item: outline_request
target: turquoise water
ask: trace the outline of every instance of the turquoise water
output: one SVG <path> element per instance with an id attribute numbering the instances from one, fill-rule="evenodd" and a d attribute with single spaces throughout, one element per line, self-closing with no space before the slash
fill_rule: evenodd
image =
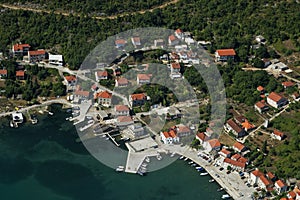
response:
<path id="1" fill-rule="evenodd" d="M 195 199 L 206 200 L 221 199 L 222 193 L 216 191 L 220 187 L 215 183 L 209 183 L 210 176 L 200 176 L 198 172 L 184 161 L 180 160 L 161 170 L 149 173 L 148 175 L 143 177 L 133 174 L 117 173 L 112 169 L 105 166 L 95 159 L 88 153 L 83 145 L 75 142 L 77 135 L 76 130 L 72 123 L 65 120 L 67 114 L 56 105 L 55 114 L 52 116 L 38 116 L 40 122 L 36 125 L 32 125 L 28 123 L 24 124 L 17 129 L 10 128 L 7 120 L 2 118 L 0 126 L 0 200 L 7 200 L 104 200 L 108 199 L 113 200 L 117 199 L 142 200 L 186 200 Z"/>

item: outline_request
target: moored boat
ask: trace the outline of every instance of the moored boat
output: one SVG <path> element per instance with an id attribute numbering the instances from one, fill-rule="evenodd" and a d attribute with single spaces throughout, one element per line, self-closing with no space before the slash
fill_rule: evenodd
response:
<path id="1" fill-rule="evenodd" d="M 210 183 L 216 181 L 214 179 L 210 179 L 209 181 Z"/>
<path id="2" fill-rule="evenodd" d="M 206 172 L 200 173 L 201 176 L 204 176 L 209 174 Z"/>
<path id="3" fill-rule="evenodd" d="M 222 199 L 229 199 L 230 197 L 231 196 L 227 194 L 223 194 L 225 195 L 222 195 Z"/>
<path id="4" fill-rule="evenodd" d="M 179 158 L 181 160 L 185 158 L 186 157 L 182 156 Z"/>

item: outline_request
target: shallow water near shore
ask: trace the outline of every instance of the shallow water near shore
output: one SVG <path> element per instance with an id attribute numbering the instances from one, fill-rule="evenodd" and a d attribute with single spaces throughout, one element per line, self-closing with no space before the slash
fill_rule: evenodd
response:
<path id="1" fill-rule="evenodd" d="M 75 141 L 77 137 L 76 129 L 71 122 L 64 120 L 69 115 L 58 105 L 54 105 L 55 109 L 54 116 L 42 115 L 38 115 L 39 123 L 35 125 L 27 123 L 16 129 L 10 128 L 6 120 L 0 119 L 0 198 L 3 200 L 22 200 L 26 199 L 37 200 L 81 200 L 108 199 L 112 200 L 116 199 L 145 200 L 171 200 L 194 199 L 209 200 L 220 199 L 223 193 L 216 190 L 221 186 L 215 183 L 209 183 L 210 176 L 202 176 L 192 167 L 182 160 L 177 161 L 165 168 L 158 171 L 152 172 L 143 177 L 135 174 L 116 173 L 113 169 L 107 167 L 90 155 L 82 144 Z"/>

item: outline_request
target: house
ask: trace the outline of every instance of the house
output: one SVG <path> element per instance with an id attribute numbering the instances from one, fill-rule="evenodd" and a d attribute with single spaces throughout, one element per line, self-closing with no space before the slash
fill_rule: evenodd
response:
<path id="1" fill-rule="evenodd" d="M 271 70 L 283 71 L 289 69 L 286 64 L 285 64 L 281 62 L 277 59 L 274 59 L 270 61 L 271 63 L 268 68 L 273 69 Z"/>
<path id="2" fill-rule="evenodd" d="M 292 94 L 292 98 L 296 101 L 299 101 L 300 100 L 300 96 L 299 93 L 296 92 Z"/>
<path id="3" fill-rule="evenodd" d="M 229 158 L 225 158 L 223 162 L 224 169 L 225 167 L 226 169 L 229 165 L 233 170 L 241 171 L 244 171 L 246 166 L 246 164 L 238 161 L 233 160 Z"/>
<path id="4" fill-rule="evenodd" d="M 174 127 L 178 137 L 180 138 L 181 137 L 189 136 L 191 133 L 191 131 L 189 127 L 181 124 L 179 125 L 178 125 L 175 127 Z"/>
<path id="5" fill-rule="evenodd" d="M 130 114 L 130 110 L 128 106 L 126 105 L 116 105 L 115 108 L 115 115 L 120 116 L 129 116 Z"/>
<path id="6" fill-rule="evenodd" d="M 145 84 L 149 84 L 151 79 L 152 74 L 138 74 L 137 77 L 137 84 L 140 85 Z"/>
<path id="7" fill-rule="evenodd" d="M 154 41 L 154 45 L 155 47 L 159 47 L 163 48 L 164 44 L 164 40 L 162 39 L 157 39 L 155 40 Z"/>
<path id="8" fill-rule="evenodd" d="M 246 121 L 242 123 L 242 127 L 245 131 L 249 131 L 255 128 L 256 127 L 247 120 L 244 120 Z"/>
<path id="9" fill-rule="evenodd" d="M 219 49 L 221 50 L 217 50 L 215 53 L 215 56 L 216 62 L 223 61 L 221 62 L 225 61 L 225 62 L 229 60 L 230 59 L 234 60 L 234 59 L 236 55 L 236 53 L 234 49 Z"/>
<path id="10" fill-rule="evenodd" d="M 179 142 L 179 138 L 174 130 L 170 130 L 169 132 L 162 132 L 160 133 L 161 137 L 162 140 L 164 144 L 170 144 L 177 143 Z"/>
<path id="11" fill-rule="evenodd" d="M 122 77 L 120 78 L 116 78 L 115 81 L 115 86 L 118 87 L 127 87 L 128 85 L 128 80 L 126 78 Z"/>
<path id="12" fill-rule="evenodd" d="M 177 63 L 172 63 L 171 66 L 171 73 L 179 73 L 180 72 L 180 68 L 181 68 L 180 64 L 176 62 Z"/>
<path id="13" fill-rule="evenodd" d="M 35 51 L 28 51 L 28 61 L 31 63 L 38 62 L 42 61 L 46 59 L 46 51 L 44 50 L 37 50 Z"/>
<path id="14" fill-rule="evenodd" d="M 281 180 L 277 180 L 275 183 L 275 188 L 274 189 L 278 192 L 276 193 L 280 194 L 287 191 L 287 185 Z"/>
<path id="15" fill-rule="evenodd" d="M 207 151 L 209 152 L 214 150 L 216 151 L 220 151 L 221 149 L 221 144 L 218 139 L 209 139 L 211 140 L 206 140 L 208 141 L 204 142 L 203 146 L 206 150 Z"/>
<path id="16" fill-rule="evenodd" d="M 7 76 L 7 70 L 6 69 L 2 69 L 1 71 L 0 69 L 0 79 L 6 78 Z"/>
<path id="17" fill-rule="evenodd" d="M 175 33 L 174 33 L 177 38 L 180 39 L 184 39 L 184 32 L 180 29 L 175 30 Z"/>
<path id="18" fill-rule="evenodd" d="M 106 91 L 99 92 L 101 93 L 96 93 L 94 97 L 96 99 L 97 99 L 99 104 L 103 106 L 108 107 L 111 105 L 112 94 L 109 92 L 105 90 Z"/>
<path id="19" fill-rule="evenodd" d="M 138 94 L 133 94 L 129 96 L 129 102 L 132 107 L 137 106 L 139 106 L 144 105 L 144 104 L 147 99 L 147 95 L 146 97 L 145 93 L 140 93 Z"/>
<path id="20" fill-rule="evenodd" d="M 269 107 L 262 101 L 257 102 L 254 106 L 254 109 L 260 113 L 261 113 L 261 114 L 269 109 Z"/>
<path id="21" fill-rule="evenodd" d="M 255 170 L 250 173 L 250 181 L 252 184 L 253 185 L 258 184 L 258 180 L 260 176 L 264 176 L 264 173 L 262 172 L 258 169 Z"/>
<path id="22" fill-rule="evenodd" d="M 266 176 L 272 181 L 275 182 L 276 180 L 276 179 L 275 175 L 271 172 L 267 172 Z"/>
<path id="23" fill-rule="evenodd" d="M 272 185 L 272 182 L 268 180 L 265 176 L 266 175 L 263 175 L 259 177 L 257 183 L 258 186 L 262 189 L 267 190 L 268 187 L 269 189 Z"/>
<path id="24" fill-rule="evenodd" d="M 234 135 L 238 137 L 242 137 L 246 135 L 246 131 L 239 126 L 233 119 L 229 119 L 225 125 L 224 127 L 227 132 L 230 132 L 231 131 Z"/>
<path id="25" fill-rule="evenodd" d="M 134 122 L 131 116 L 118 116 L 117 119 L 116 125 L 120 127 L 132 125 L 134 124 Z"/>
<path id="26" fill-rule="evenodd" d="M 91 90 L 94 92 L 98 90 L 99 89 L 97 85 L 98 84 L 94 84 L 91 86 Z"/>
<path id="27" fill-rule="evenodd" d="M 31 46 L 28 44 L 14 44 L 12 47 L 12 52 L 14 56 L 22 56 L 27 55 L 29 50 Z"/>
<path id="28" fill-rule="evenodd" d="M 121 68 L 117 68 L 113 70 L 114 76 L 121 76 L 122 75 L 122 71 Z"/>
<path id="29" fill-rule="evenodd" d="M 231 152 L 224 148 L 222 148 L 221 151 L 218 152 L 219 155 L 225 158 L 229 158 L 231 156 Z"/>
<path id="30" fill-rule="evenodd" d="M 209 137 L 203 132 L 199 133 L 197 133 L 195 138 L 198 140 L 199 140 L 200 144 L 203 145 L 203 143 L 209 139 Z"/>
<path id="31" fill-rule="evenodd" d="M 25 71 L 21 70 L 17 70 L 19 71 L 16 71 L 16 79 L 20 80 L 24 80 L 25 78 Z"/>
<path id="32" fill-rule="evenodd" d="M 297 195 L 294 191 L 290 191 L 289 193 L 288 191 L 287 197 L 290 199 L 294 200 L 295 199 Z"/>
<path id="33" fill-rule="evenodd" d="M 275 108 L 279 108 L 287 104 L 288 104 L 288 100 L 280 95 L 274 92 L 272 92 L 267 98 L 267 103 L 271 106 Z"/>
<path id="34" fill-rule="evenodd" d="M 49 64 L 57 65 L 59 66 L 63 66 L 64 62 L 63 60 L 63 56 L 61 55 L 55 55 L 49 54 Z"/>
<path id="35" fill-rule="evenodd" d="M 179 44 L 179 42 L 178 37 L 177 39 L 174 35 L 170 35 L 168 38 L 168 42 L 170 46 L 174 46 L 178 44 Z"/>
<path id="36" fill-rule="evenodd" d="M 132 43 L 135 48 L 137 48 L 141 46 L 141 42 L 140 37 L 132 37 L 131 40 Z"/>
<path id="37" fill-rule="evenodd" d="M 281 140 L 283 139 L 285 135 L 284 134 L 284 133 L 279 131 L 276 129 L 274 129 L 271 135 L 274 139 Z"/>
<path id="38" fill-rule="evenodd" d="M 76 80 L 76 76 L 72 75 L 68 75 L 70 76 L 65 76 L 64 79 L 65 84 L 68 86 L 75 86 L 77 78 Z"/>
<path id="39" fill-rule="evenodd" d="M 290 81 L 284 81 L 286 82 L 282 82 L 282 86 L 286 89 L 290 87 L 292 87 L 296 84 Z"/>
<path id="40" fill-rule="evenodd" d="M 239 154 L 235 154 L 231 156 L 231 159 L 235 161 L 238 161 L 241 157 L 241 155 Z"/>
<path id="41" fill-rule="evenodd" d="M 243 123 L 248 119 L 246 117 L 242 115 L 237 115 L 239 116 L 235 116 L 234 118 L 236 122 L 240 125 L 242 125 L 242 123 Z"/>
<path id="42" fill-rule="evenodd" d="M 79 99 L 80 100 L 88 100 L 90 95 L 90 92 L 89 91 L 77 90 L 74 92 L 74 97 Z"/>
<path id="43" fill-rule="evenodd" d="M 95 77 L 97 82 L 99 82 L 101 80 L 107 80 L 108 78 L 108 72 L 106 71 L 99 71 L 95 72 Z"/>
<path id="44" fill-rule="evenodd" d="M 117 48 L 124 48 L 127 42 L 126 40 L 122 39 L 119 39 L 115 40 L 116 49 Z"/>
<path id="45" fill-rule="evenodd" d="M 233 149 L 238 152 L 243 152 L 247 150 L 247 149 L 243 144 L 239 142 L 235 142 L 233 146 Z"/>
<path id="46" fill-rule="evenodd" d="M 260 94 L 264 94 L 265 92 L 265 90 L 263 86 L 258 86 L 257 89 L 258 92 L 259 90 Z"/>
<path id="47" fill-rule="evenodd" d="M 131 135 L 135 138 L 137 138 L 143 136 L 147 134 L 141 124 L 142 123 L 135 123 L 131 125 L 129 125 L 128 130 Z"/>

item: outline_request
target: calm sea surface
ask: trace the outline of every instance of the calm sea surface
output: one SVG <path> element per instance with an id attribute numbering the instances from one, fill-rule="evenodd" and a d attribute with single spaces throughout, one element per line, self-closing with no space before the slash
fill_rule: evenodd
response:
<path id="1" fill-rule="evenodd" d="M 220 187 L 215 183 L 209 183 L 210 176 L 200 176 L 196 170 L 180 159 L 164 169 L 150 173 L 143 177 L 134 174 L 116 173 L 113 169 L 106 167 L 89 154 L 81 143 L 76 143 L 77 134 L 75 128 L 71 122 L 64 120 L 69 115 L 56 104 L 54 116 L 38 116 L 39 122 L 36 126 L 28 123 L 24 124 L 17 129 L 10 128 L 8 119 L 0 118 L 0 200 L 7 200 L 104 200 L 108 199 L 113 200 L 121 199 L 130 200 L 190 200 L 194 199 L 203 200 L 208 200 L 221 199 L 222 193 L 216 190 Z"/>

